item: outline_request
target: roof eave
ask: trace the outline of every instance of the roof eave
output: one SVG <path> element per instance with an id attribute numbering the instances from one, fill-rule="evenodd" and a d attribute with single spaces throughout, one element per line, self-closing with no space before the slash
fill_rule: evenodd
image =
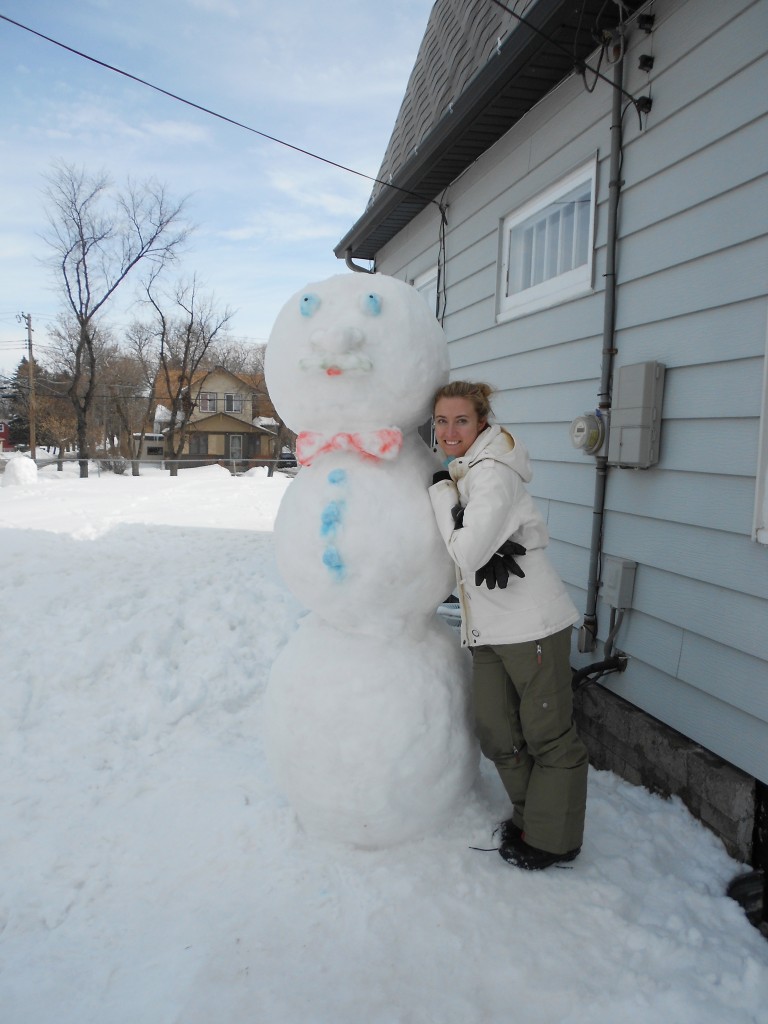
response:
<path id="1" fill-rule="evenodd" d="M 409 160 L 399 169 L 388 187 L 384 186 L 371 205 L 333 250 L 338 258 L 374 259 L 378 251 L 435 199 L 451 182 L 502 136 L 549 91 L 572 72 L 574 62 L 561 52 L 560 47 L 547 41 L 542 34 L 552 35 L 563 12 L 569 8 L 568 0 L 540 0 L 526 15 L 526 23 L 520 23 L 418 146 Z M 525 74 L 529 81 L 527 90 L 521 90 L 516 115 L 480 133 L 476 142 L 468 144 L 460 154 L 452 153 L 484 112 L 492 113 L 493 101 Z M 546 73 L 531 64 L 535 58 L 541 63 L 545 56 L 551 67 Z"/>

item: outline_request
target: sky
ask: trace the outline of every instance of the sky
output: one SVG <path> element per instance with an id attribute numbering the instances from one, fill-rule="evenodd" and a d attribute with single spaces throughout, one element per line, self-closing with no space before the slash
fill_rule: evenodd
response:
<path id="1" fill-rule="evenodd" d="M 54 161 L 64 161 L 92 172 L 106 171 L 116 184 L 153 178 L 165 184 L 173 197 L 189 196 L 189 218 L 197 226 L 177 273 L 188 277 L 194 272 L 222 306 L 233 307 L 232 336 L 263 344 L 282 303 L 305 284 L 347 270 L 332 250 L 365 209 L 372 183 L 221 121 L 94 64 L 9 23 L 0 21 L 0 130 L 4 154 L 0 172 L 0 375 L 12 372 L 26 351 L 26 328 L 17 315 L 32 314 L 34 355 L 44 361 L 48 326 L 62 307 L 40 235 L 45 228 L 42 188 Z M 129 4 L 111 0 L 0 0 L 0 13 L 88 55 L 241 123 L 370 176 L 377 174 L 432 7 L 432 0 L 389 0 L 384 18 L 381 0 L 299 0 L 278 4 L 262 0 L 134 0 Z M 135 283 L 127 282 L 108 319 L 119 328 L 130 320 Z"/>
<path id="2" fill-rule="evenodd" d="M 29 459 L 13 456 L 28 471 L 0 474 L 0 577 L 14 590 L 0 623 L 0 739 L 4 755 L 0 760 L 0 1002 L 3 1024 L 522 1024 L 766 1024 L 768 1020 L 768 944 L 724 889 L 744 869 L 677 799 L 664 800 L 605 771 L 590 770 L 584 846 L 574 863 L 539 873 L 522 872 L 501 860 L 491 831 L 510 806 L 495 772 L 483 761 L 474 785 L 440 827 L 427 820 L 418 838 L 364 849 L 306 832 L 276 783 L 265 753 L 265 696 L 275 684 L 270 667 L 292 641 L 303 610 L 278 576 L 273 541 L 274 516 L 290 480 L 259 468 L 237 478 L 218 466 L 185 471 L 176 478 L 146 465 L 138 478 L 92 470 L 82 481 L 76 463 L 36 470 Z M 364 754 L 369 738 L 346 716 L 339 755 Z M 359 651 L 361 679 L 367 681 L 367 658 Z M 310 686 L 317 661 L 305 669 Z M 407 787 L 406 757 L 399 764 Z"/>

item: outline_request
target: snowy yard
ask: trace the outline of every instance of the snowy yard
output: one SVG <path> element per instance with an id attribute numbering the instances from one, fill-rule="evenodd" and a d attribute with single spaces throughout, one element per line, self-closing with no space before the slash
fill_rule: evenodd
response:
<path id="1" fill-rule="evenodd" d="M 102 474 L 80 481 L 75 466 L 43 468 L 35 483 L 0 488 L 0 566 L 4 597 L 0 657 L 3 810 L 0 825 L 0 1022 L 7 1024 L 530 1024 L 768 1024 L 768 945 L 723 890 L 740 868 L 677 801 L 666 802 L 605 772 L 591 772 L 585 845 L 574 865 L 532 876 L 509 867 L 494 853 L 469 848 L 491 846 L 492 826 L 507 810 L 501 786 L 485 765 L 472 797 L 446 830 L 417 842 L 373 852 L 316 842 L 304 834 L 272 783 L 263 754 L 262 701 L 271 662 L 294 628 L 301 611 L 276 574 L 270 529 L 288 479 L 258 470 L 238 479 L 219 467 L 184 471 L 176 480 L 150 467 L 138 478 Z"/>

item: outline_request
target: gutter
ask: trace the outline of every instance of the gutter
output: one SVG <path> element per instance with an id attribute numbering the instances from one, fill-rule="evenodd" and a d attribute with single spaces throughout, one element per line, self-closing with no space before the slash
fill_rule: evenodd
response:
<path id="1" fill-rule="evenodd" d="M 392 188 L 383 185 L 368 209 L 336 246 L 334 252 L 338 259 L 356 258 L 373 259 L 383 244 L 371 239 L 371 235 L 402 207 L 393 236 L 423 209 L 489 146 L 487 136 L 479 137 L 474 155 L 468 153 L 459 171 L 453 163 L 435 177 L 436 165 L 473 126 L 479 116 L 514 78 L 530 68 L 531 61 L 547 45 L 542 36 L 525 24 L 518 24 L 478 73 L 423 140 L 415 147 L 411 156 L 390 181 Z M 543 32 L 554 35 L 561 21 L 561 14 L 569 5 L 562 0 L 540 0 L 525 18 Z M 498 131 L 497 140 L 512 127 L 513 121 Z M 541 94 L 546 94 L 556 83 L 546 82 Z M 541 97 L 531 97 L 527 109 L 535 105 Z M 558 76 L 558 81 L 567 76 L 571 69 Z M 431 171 L 432 184 L 424 181 Z"/>

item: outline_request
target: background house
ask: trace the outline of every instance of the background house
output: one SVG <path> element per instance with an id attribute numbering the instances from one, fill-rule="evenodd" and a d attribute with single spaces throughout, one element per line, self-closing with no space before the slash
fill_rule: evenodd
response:
<path id="1" fill-rule="evenodd" d="M 142 433 L 133 433 L 133 443 L 135 447 L 141 442 L 140 448 L 138 454 L 140 461 L 153 462 L 159 463 L 163 461 L 164 453 L 165 436 L 161 433 L 145 433 L 142 437 Z"/>
<path id="2" fill-rule="evenodd" d="M 626 669 L 583 689 L 579 709 L 594 761 L 665 792 L 679 793 L 737 854 L 765 862 L 768 770 L 768 414 L 765 379 L 768 247 L 768 5 L 762 0 L 659 0 L 646 4 L 537 0 L 516 8 L 526 24 L 488 0 L 437 0 L 378 177 L 405 191 L 376 186 L 367 210 L 335 249 L 338 258 L 374 260 L 376 270 L 413 282 L 437 311 L 449 339 L 452 376 L 490 381 L 497 389 L 496 416 L 526 441 L 534 459 L 533 491 L 550 527 L 552 556 L 578 607 L 587 614 L 594 597 L 596 647 L 575 630 L 572 661 L 577 668 L 598 660 L 613 622 L 616 648 L 627 654 Z M 571 443 L 572 420 L 599 407 L 602 423 L 612 416 L 611 440 L 591 456 Z M 592 440 L 593 419 L 575 428 L 576 440 Z M 633 579 L 611 557 L 637 565 Z"/>
<path id="3" fill-rule="evenodd" d="M 207 462 L 223 460 L 250 465 L 265 464 L 274 458 L 277 450 L 277 426 L 275 412 L 267 393 L 263 376 L 238 376 L 221 367 L 198 372 L 193 378 L 189 390 L 189 400 L 184 403 L 189 412 L 186 425 L 187 434 L 181 457 L 185 463 L 199 465 Z M 156 396 L 159 405 L 167 405 L 169 398 L 158 377 Z"/>

